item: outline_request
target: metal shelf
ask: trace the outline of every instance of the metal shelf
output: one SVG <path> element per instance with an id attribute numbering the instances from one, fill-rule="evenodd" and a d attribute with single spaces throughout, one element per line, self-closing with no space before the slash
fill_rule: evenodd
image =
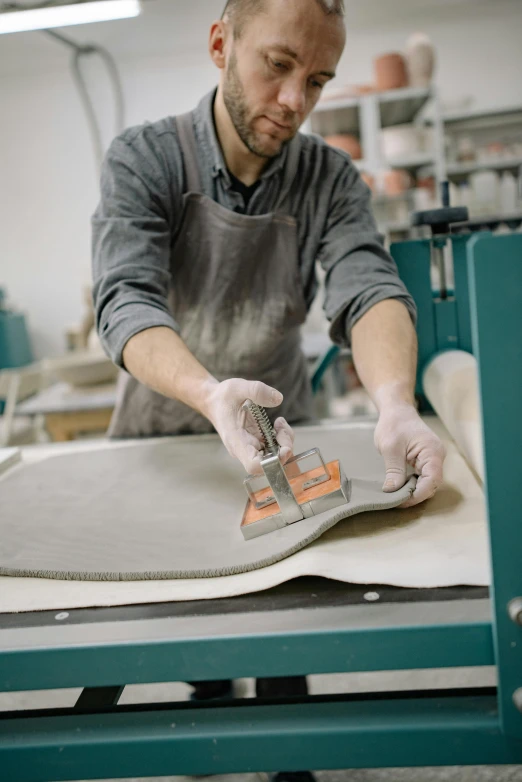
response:
<path id="1" fill-rule="evenodd" d="M 465 177 L 474 172 L 486 170 L 508 171 L 512 170 L 517 171 L 522 165 L 522 158 L 501 158 L 496 159 L 477 161 L 472 161 L 464 163 L 455 163 L 447 165 L 447 177 L 454 178 Z"/>
<path id="2" fill-rule="evenodd" d="M 406 200 L 409 201 L 413 198 L 413 189 L 407 189 L 403 193 L 392 195 L 380 194 L 372 196 L 372 203 L 375 205 L 387 205 L 391 203 L 402 202 Z"/>
<path id="3" fill-rule="evenodd" d="M 469 220 L 463 223 L 458 223 L 451 226 L 451 233 L 465 233 L 470 231 L 483 230 L 493 230 L 501 225 L 505 225 L 516 231 L 522 224 L 522 211 L 518 212 L 508 213 L 501 215 L 496 215 L 492 214 L 488 215 L 471 215 Z"/>
<path id="4" fill-rule="evenodd" d="M 312 132 L 323 136 L 341 133 L 350 133 L 360 138 L 364 159 L 353 161 L 357 168 L 377 177 L 386 169 L 405 169 L 415 175 L 425 169 L 435 171 L 438 180 L 445 181 L 444 141 L 439 99 L 436 87 L 432 85 L 426 88 L 407 88 L 370 93 L 345 99 L 323 100 L 310 115 L 308 126 Z M 381 131 L 385 128 L 411 123 L 418 124 L 424 114 L 423 108 L 428 105 L 433 116 L 434 130 L 429 150 L 410 154 L 386 160 L 381 151 Z M 384 233 L 406 233 L 410 231 L 409 223 L 404 221 L 405 213 L 395 210 L 380 222 Z M 373 205 L 377 208 L 386 206 L 392 199 L 373 196 Z M 412 200 L 410 194 L 405 194 L 396 199 L 411 205 Z"/>
<path id="5" fill-rule="evenodd" d="M 322 135 L 327 135 L 335 133 L 349 133 L 360 136 L 360 116 L 363 106 L 371 102 L 376 102 L 379 108 L 381 128 L 413 122 L 417 115 L 432 95 L 432 88 L 404 88 L 378 93 L 371 93 L 359 97 L 336 100 L 326 100 L 317 105 L 311 117 L 314 130 Z"/>
<path id="6" fill-rule="evenodd" d="M 383 160 L 383 166 L 386 166 L 390 168 L 401 169 L 414 170 L 432 165 L 434 162 L 434 158 L 432 154 L 423 153 L 400 158 L 395 158 Z"/>
<path id="7" fill-rule="evenodd" d="M 324 100 L 319 102 L 314 109 L 314 113 L 319 113 L 334 110 L 359 108 L 361 98 L 344 98 L 340 99 Z"/>
<path id="8" fill-rule="evenodd" d="M 431 89 L 427 88 L 407 88 L 403 89 L 391 90 L 385 93 L 379 93 L 375 96 L 380 104 L 380 109 L 381 127 L 384 128 L 413 122 L 432 94 Z"/>
<path id="9" fill-rule="evenodd" d="M 313 131 L 323 135 L 328 135 L 340 133 L 347 133 L 359 136 L 361 131 L 360 114 L 360 104 L 359 100 L 351 101 L 352 100 L 336 101 L 331 100 L 316 108 L 310 117 Z"/>
<path id="10" fill-rule="evenodd" d="M 517 124 L 522 122 L 522 105 L 479 111 L 474 111 L 446 114 L 443 117 L 443 121 L 448 131 L 453 132 L 467 130 L 469 131 L 474 130 L 495 127 L 499 125 L 508 125 Z"/>
<path id="11" fill-rule="evenodd" d="M 494 129 L 519 127 L 522 123 L 522 105 L 487 110 L 449 113 L 442 116 L 442 120 L 446 132 L 450 134 L 459 133 L 479 133 Z M 425 126 L 432 126 L 433 122 L 432 118 L 428 117 L 424 121 Z"/>

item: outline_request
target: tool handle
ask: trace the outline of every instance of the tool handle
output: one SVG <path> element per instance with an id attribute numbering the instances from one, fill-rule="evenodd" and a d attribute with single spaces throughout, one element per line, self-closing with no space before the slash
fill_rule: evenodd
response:
<path id="1" fill-rule="evenodd" d="M 276 433 L 270 421 L 265 408 L 255 403 L 251 399 L 246 399 L 244 406 L 251 414 L 256 422 L 265 445 L 265 450 L 274 454 L 279 454 L 279 447 Z"/>

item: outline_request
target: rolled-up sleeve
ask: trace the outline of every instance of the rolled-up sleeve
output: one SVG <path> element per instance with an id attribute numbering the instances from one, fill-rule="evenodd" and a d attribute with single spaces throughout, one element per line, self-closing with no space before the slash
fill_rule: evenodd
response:
<path id="1" fill-rule="evenodd" d="M 100 202 L 92 218 L 92 255 L 93 297 L 97 330 L 105 351 L 118 366 L 123 367 L 122 352 L 128 340 L 139 332 L 151 327 L 164 326 L 180 331 L 169 310 L 168 297 L 170 278 L 170 263 L 171 219 L 168 190 L 159 160 L 146 148 L 140 149 L 123 136 L 113 141 L 105 158 L 102 170 Z M 142 133 L 140 143 L 142 147 L 146 142 Z"/>
<path id="2" fill-rule="evenodd" d="M 372 306 L 385 299 L 399 299 L 407 308 L 414 323 L 416 318 L 416 310 L 414 302 L 400 278 L 394 261 L 384 247 L 382 235 L 378 233 L 371 209 L 371 192 L 348 157 L 343 155 L 346 162 L 333 185 L 327 218 L 318 258 L 326 273 L 324 311 L 330 323 L 330 337 L 334 343 L 350 346 L 350 337 L 353 326 Z"/>

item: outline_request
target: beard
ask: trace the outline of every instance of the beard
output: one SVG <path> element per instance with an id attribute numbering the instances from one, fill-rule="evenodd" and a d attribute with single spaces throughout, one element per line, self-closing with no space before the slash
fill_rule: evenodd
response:
<path id="1" fill-rule="evenodd" d="M 259 135 L 251 126 L 250 113 L 245 91 L 240 79 L 237 66 L 237 59 L 234 51 L 232 53 L 225 76 L 223 87 L 223 100 L 235 129 L 240 139 L 250 152 L 258 157 L 270 159 L 277 156 L 290 139 L 280 141 L 276 150 L 273 145 L 269 148 L 265 145 Z"/>

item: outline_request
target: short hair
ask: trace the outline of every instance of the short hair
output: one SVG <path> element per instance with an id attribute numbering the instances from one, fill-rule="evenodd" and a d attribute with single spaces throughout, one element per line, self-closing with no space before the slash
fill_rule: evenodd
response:
<path id="1" fill-rule="evenodd" d="M 262 12 L 266 0 L 227 0 L 221 19 L 228 15 L 230 18 L 234 28 L 234 37 L 238 38 L 241 34 L 246 23 L 254 16 Z M 326 15 L 336 15 L 341 17 L 345 16 L 344 0 L 315 0 Z"/>

